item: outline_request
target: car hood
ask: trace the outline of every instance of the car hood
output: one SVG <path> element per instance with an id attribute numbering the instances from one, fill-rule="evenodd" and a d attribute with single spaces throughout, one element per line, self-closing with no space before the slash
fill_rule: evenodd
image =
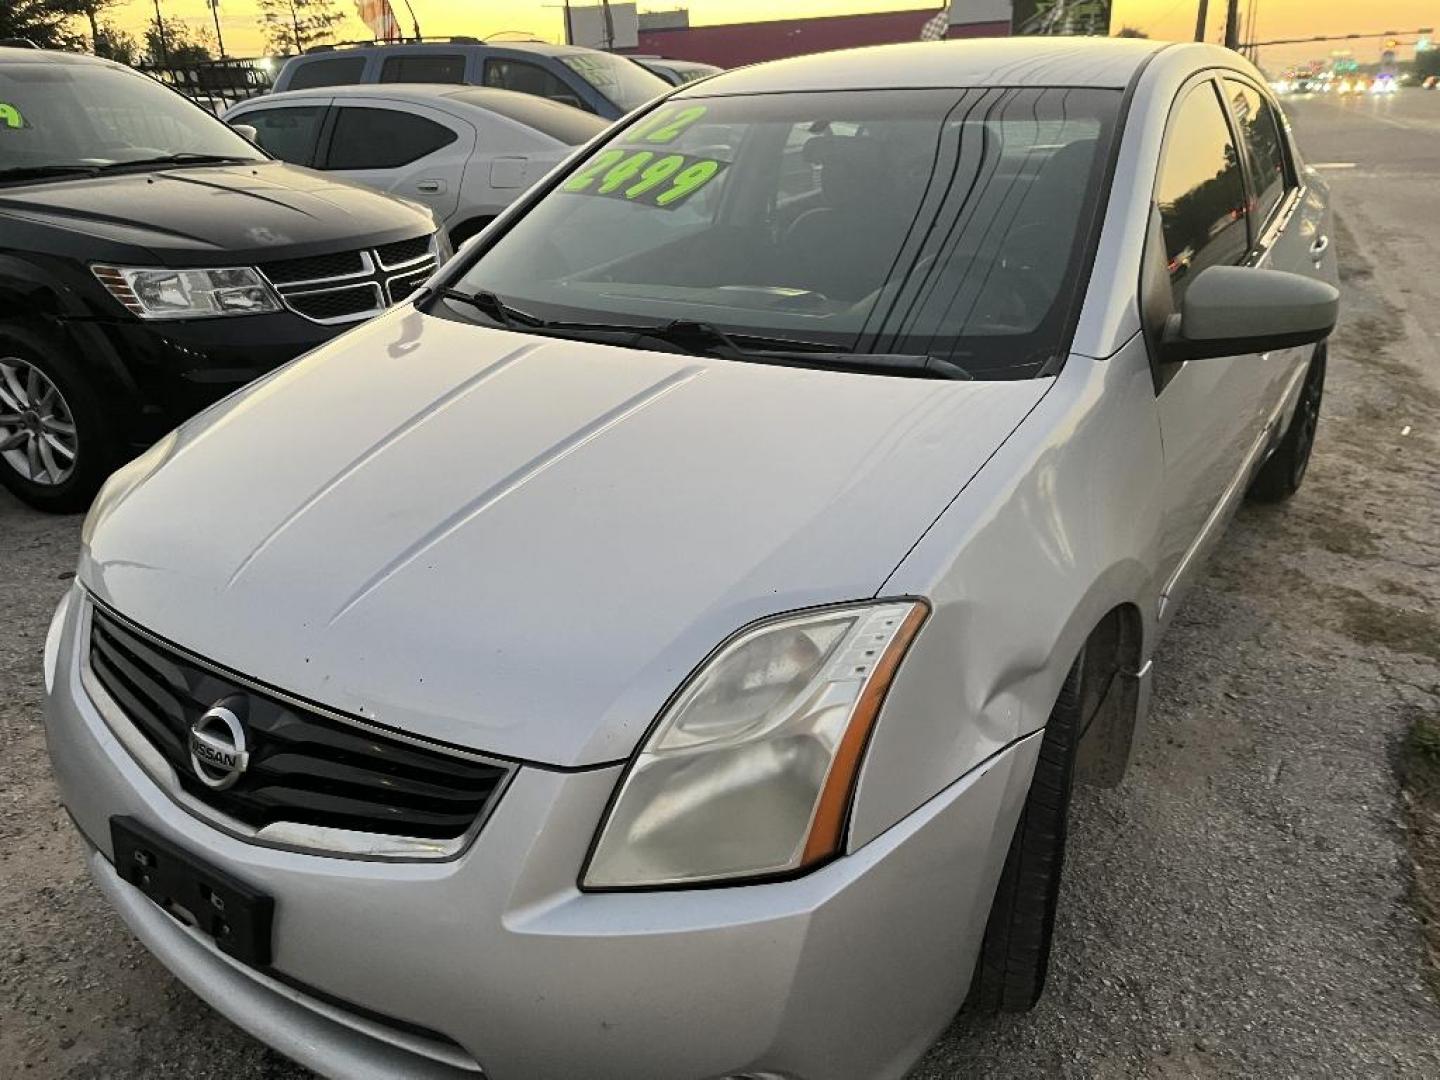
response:
<path id="1" fill-rule="evenodd" d="M 354 246 L 356 237 L 377 244 L 410 237 L 435 229 L 430 211 L 386 195 L 275 161 L 246 165 L 180 168 L 54 181 L 0 189 L 0 215 L 93 236 L 98 239 L 147 249 L 165 265 L 236 264 Z"/>
<path id="2" fill-rule="evenodd" d="M 591 765 L 627 757 L 671 693 L 723 638 L 756 618 L 812 605 L 871 597 L 930 524 L 1041 397 L 1052 381 L 950 382 L 782 368 L 559 340 L 484 329 L 403 309 L 345 335 L 202 414 L 157 451 L 164 463 L 127 495 L 99 498 L 81 563 L 81 582 L 101 600 L 158 635 L 258 680 L 350 714 L 447 743 L 556 766 Z"/>

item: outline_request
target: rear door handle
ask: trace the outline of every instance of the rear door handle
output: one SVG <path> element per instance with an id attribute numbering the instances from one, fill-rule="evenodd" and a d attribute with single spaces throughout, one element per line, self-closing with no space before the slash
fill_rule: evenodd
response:
<path id="1" fill-rule="evenodd" d="M 425 179 L 416 182 L 416 191 L 429 194 L 444 192 L 445 187 L 443 180 L 433 179 Z"/>
<path id="2" fill-rule="evenodd" d="M 1310 247 L 1310 254 L 1317 259 L 1321 257 L 1329 247 L 1330 239 L 1328 235 L 1321 235 Z"/>

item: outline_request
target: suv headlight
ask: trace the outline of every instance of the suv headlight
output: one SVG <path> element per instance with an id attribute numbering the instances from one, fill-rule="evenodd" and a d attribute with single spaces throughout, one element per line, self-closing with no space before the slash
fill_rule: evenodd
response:
<path id="1" fill-rule="evenodd" d="M 591 889 L 637 888 L 755 878 L 795 872 L 821 863 L 840 851 L 853 788 L 869 734 L 899 664 L 929 610 L 922 601 L 900 600 L 825 610 L 761 623 L 738 633 L 695 673 L 662 715 L 630 765 L 601 829 L 582 880 Z"/>
<path id="2" fill-rule="evenodd" d="M 137 268 L 94 265 L 91 269 L 98 281 L 128 310 L 143 319 L 189 319 L 274 312 L 282 309 L 280 303 L 257 270 L 251 267 L 200 269 Z"/>

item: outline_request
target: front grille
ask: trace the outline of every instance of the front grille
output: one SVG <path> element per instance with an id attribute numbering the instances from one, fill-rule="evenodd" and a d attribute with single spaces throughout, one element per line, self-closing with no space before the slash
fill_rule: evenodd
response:
<path id="1" fill-rule="evenodd" d="M 303 317 L 320 324 L 341 324 L 362 321 L 409 297 L 438 267 L 433 235 L 425 235 L 368 249 L 265 263 L 259 267 L 286 306 Z"/>
<path id="2" fill-rule="evenodd" d="M 358 274 L 366 271 L 363 253 L 357 250 L 296 259 L 284 260 L 262 264 L 260 268 L 273 284 L 278 285 L 320 280 Z"/>
<path id="3" fill-rule="evenodd" d="M 89 662 L 94 676 L 138 731 L 170 764 L 182 789 L 194 799 L 256 830 L 279 822 L 429 840 L 447 840 L 463 836 L 497 797 L 510 770 L 502 764 L 470 758 L 390 737 L 259 690 L 221 669 L 160 643 L 96 607 L 93 611 Z M 190 758 L 189 734 L 192 723 L 222 700 L 242 717 L 249 763 L 233 786 L 218 791 L 201 781 Z"/>
<path id="4" fill-rule="evenodd" d="M 431 237 L 423 236 L 380 246 L 376 250 L 381 266 L 392 269 L 420 259 L 431 252 Z"/>
<path id="5" fill-rule="evenodd" d="M 317 321 L 327 321 L 364 313 L 373 313 L 382 307 L 378 286 L 371 282 L 334 289 L 301 293 L 292 293 L 286 296 L 287 303 L 299 314 Z"/>

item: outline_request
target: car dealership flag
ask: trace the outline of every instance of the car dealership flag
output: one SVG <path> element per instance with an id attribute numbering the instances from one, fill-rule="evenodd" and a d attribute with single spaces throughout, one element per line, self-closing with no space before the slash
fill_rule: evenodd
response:
<path id="1" fill-rule="evenodd" d="M 925 23 L 920 34 L 920 40 L 925 41 L 941 40 L 947 37 L 950 21 L 949 4 Z"/>
<path id="2" fill-rule="evenodd" d="M 400 39 L 401 34 L 398 22 L 388 0 L 354 0 L 358 15 L 375 36 L 376 40 L 395 41 Z"/>

